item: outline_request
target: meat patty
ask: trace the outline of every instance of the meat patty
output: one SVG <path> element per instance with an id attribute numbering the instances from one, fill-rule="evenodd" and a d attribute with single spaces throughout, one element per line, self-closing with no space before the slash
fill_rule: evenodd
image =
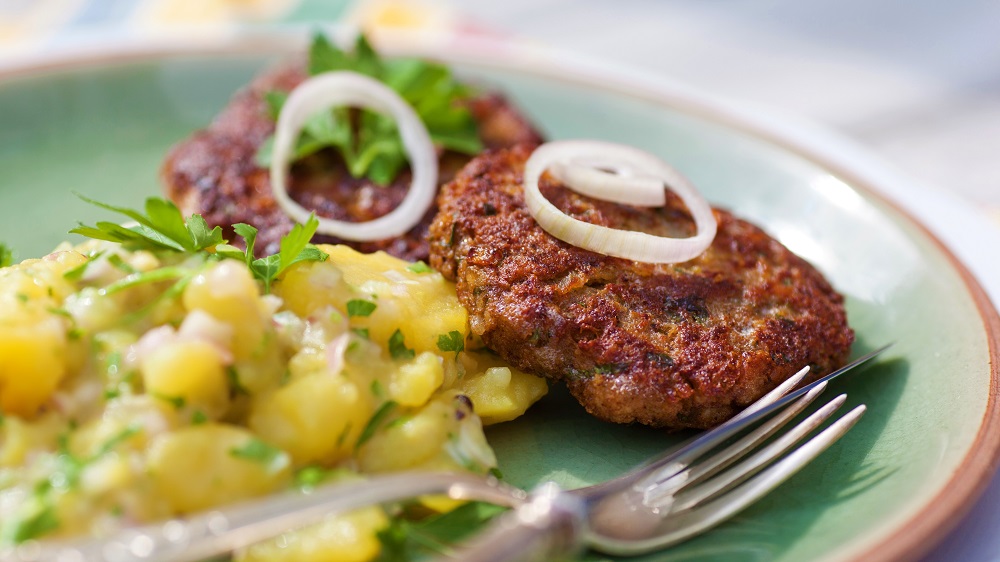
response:
<path id="1" fill-rule="evenodd" d="M 276 67 L 258 77 L 247 87 L 236 94 L 228 105 L 207 129 L 199 131 L 173 148 L 162 165 L 161 174 L 166 193 L 187 214 L 200 213 L 210 225 L 226 228 L 235 223 L 244 222 L 258 227 L 257 249 L 261 253 L 276 253 L 281 238 L 292 228 L 293 222 L 279 207 L 272 196 L 269 171 L 255 164 L 255 156 L 260 146 L 273 132 L 275 124 L 269 115 L 264 95 L 270 91 L 290 91 L 307 77 L 303 64 L 293 63 Z M 293 164 L 289 188 L 292 198 L 307 209 L 314 209 L 320 216 L 356 222 L 367 221 L 387 214 L 401 202 L 410 185 L 410 172 L 406 168 L 389 186 L 381 187 L 366 179 L 352 178 L 336 151 L 329 149 Z M 470 100 L 469 107 L 478 125 L 481 139 L 487 148 L 508 147 L 522 142 L 537 143 L 541 137 L 522 115 L 496 93 L 484 93 Z M 345 243 L 363 252 L 383 251 L 411 261 L 428 259 L 426 235 L 431 220 L 436 212 L 435 208 L 428 211 L 421 222 L 403 236 L 380 241 L 356 243 L 318 235 L 315 242 Z M 440 184 L 449 181 L 471 156 L 445 151 L 440 157 Z"/>
<path id="2" fill-rule="evenodd" d="M 531 146 L 490 152 L 471 161 L 439 195 L 440 212 L 430 227 L 431 264 L 457 284 L 459 299 L 470 312 L 472 330 L 484 343 L 516 367 L 564 382 L 587 411 L 603 420 L 672 428 L 706 428 L 718 425 L 808 364 L 815 378 L 845 363 L 855 336 L 847 324 L 843 301 L 817 270 L 755 226 L 717 208 L 718 233 L 710 248 L 699 257 L 681 264 L 645 264 L 598 254 L 562 242 L 543 231 L 528 212 L 523 199 L 522 174 Z M 639 208 L 595 200 L 568 190 L 547 174 L 539 184 L 546 198 L 570 216 L 595 224 L 674 237 L 694 235 L 695 225 L 681 200 L 671 194 L 664 209 Z"/>

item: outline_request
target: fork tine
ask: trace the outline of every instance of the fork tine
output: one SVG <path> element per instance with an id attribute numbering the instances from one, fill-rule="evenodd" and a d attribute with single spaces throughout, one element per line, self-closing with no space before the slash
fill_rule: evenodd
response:
<path id="1" fill-rule="evenodd" d="M 593 547 L 607 554 L 628 556 L 644 553 L 672 545 L 704 532 L 726 520 L 755 502 L 796 473 L 851 429 L 867 408 L 861 404 L 781 460 L 729 492 L 687 511 L 667 516 L 664 521 L 665 526 L 657 536 L 644 540 L 616 540 L 608 538 L 593 543 Z"/>
<path id="2" fill-rule="evenodd" d="M 628 540 L 604 540 L 594 543 L 594 547 L 603 552 L 614 555 L 635 555 L 672 545 L 704 532 L 726 520 L 755 502 L 795 474 L 850 430 L 867 409 L 864 405 L 859 405 L 791 453 L 767 469 L 721 496 L 683 512 L 667 516 L 664 520 L 669 527 L 664 529 L 656 536 L 644 541 Z"/>
<path id="3" fill-rule="evenodd" d="M 711 431 L 683 442 L 668 456 L 654 459 L 645 465 L 639 466 L 633 473 L 637 475 L 651 474 L 651 476 L 641 476 L 650 480 L 657 479 L 662 482 L 677 476 L 689 467 L 693 462 L 718 446 L 740 430 L 727 429 L 742 422 L 746 418 L 771 405 L 784 397 L 803 380 L 811 368 L 806 366 L 736 415 Z M 827 381 L 817 381 L 807 394 L 812 396 L 805 404 L 811 402 L 826 387 Z M 605 485 L 600 484 L 590 487 L 594 491 L 600 490 Z M 793 405 L 787 409 L 793 409 L 798 406 Z M 603 483 L 614 485 L 614 481 Z M 799 400 L 805 400 L 804 396 Z"/>
<path id="4" fill-rule="evenodd" d="M 694 463 L 684 471 L 673 476 L 664 478 L 655 484 L 658 492 L 676 491 L 693 485 L 719 472 L 750 453 L 760 444 L 783 427 L 817 398 L 825 389 L 827 383 L 822 383 L 777 415 L 755 430 L 711 457 Z"/>
<path id="5" fill-rule="evenodd" d="M 650 460 L 618 478 L 578 490 L 578 494 L 588 497 L 601 497 L 621 486 L 629 486 L 650 480 L 655 473 L 657 478 L 664 480 L 687 469 L 691 462 L 703 455 L 705 451 L 712 450 L 755 423 L 784 408 L 807 393 L 812 389 L 868 362 L 890 348 L 893 344 L 887 344 L 864 355 L 811 383 L 794 390 L 790 390 L 794 384 L 781 385 L 776 389 L 747 408 L 745 412 L 741 413 L 706 433 L 691 438 L 665 454 Z M 805 367 L 793 376 L 796 383 L 808 372 Z"/>
<path id="6" fill-rule="evenodd" d="M 818 427 L 838 409 L 846 399 L 846 395 L 842 394 L 835 398 L 777 439 L 755 453 L 747 459 L 729 470 L 696 487 L 691 487 L 689 491 L 680 493 L 676 498 L 676 511 L 689 509 L 734 487 L 768 466 L 773 461 Z"/>
<path id="7" fill-rule="evenodd" d="M 728 423 L 734 423 L 747 417 L 759 410 L 775 402 L 787 394 L 790 390 L 798 385 L 806 376 L 811 368 L 807 365 L 759 399 L 733 417 Z M 827 382 L 822 382 L 816 386 L 825 386 Z"/>

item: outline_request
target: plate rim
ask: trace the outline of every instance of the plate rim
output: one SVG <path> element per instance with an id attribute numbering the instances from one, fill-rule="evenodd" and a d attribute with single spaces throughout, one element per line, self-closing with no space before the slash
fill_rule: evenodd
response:
<path id="1" fill-rule="evenodd" d="M 762 118 L 728 100 L 650 74 L 604 60 L 501 36 L 393 31 L 374 32 L 371 40 L 386 54 L 408 54 L 546 77 L 645 101 L 709 121 L 780 148 L 832 173 L 877 202 L 889 208 L 928 239 L 960 277 L 982 321 L 988 352 L 990 383 L 986 407 L 974 440 L 954 472 L 933 496 L 882 537 L 838 555 L 827 555 L 827 559 L 862 561 L 877 560 L 909 560 L 927 553 L 957 527 L 996 475 L 1000 462 L 1000 425 L 987 422 L 1000 414 L 1000 315 L 983 285 L 948 245 L 922 221 L 878 187 L 880 180 L 831 155 L 828 149 L 808 145 L 775 121 L 773 115 Z M 201 57 L 240 56 L 283 56 L 305 46 L 309 31 L 320 29 L 342 39 L 352 33 L 354 29 L 338 25 L 295 25 L 265 26 L 194 37 L 164 36 L 149 40 L 121 38 L 80 49 L 43 53 L 0 65 L 0 82 L 75 70 L 158 61 L 180 56 Z"/>

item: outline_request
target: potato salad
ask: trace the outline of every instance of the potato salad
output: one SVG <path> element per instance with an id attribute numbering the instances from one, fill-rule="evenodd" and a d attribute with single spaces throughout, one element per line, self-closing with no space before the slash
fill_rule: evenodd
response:
<path id="1" fill-rule="evenodd" d="M 364 255 L 342 246 L 311 246 L 312 222 L 293 228 L 275 256 L 255 257 L 253 227 L 235 225 L 242 247 L 226 244 L 219 229 L 209 231 L 197 215 L 185 221 L 171 203 L 151 198 L 144 214 L 100 205 L 129 215 L 137 224 L 100 223 L 73 231 L 93 238 L 77 246 L 64 245 L 47 256 L 0 268 L 0 546 L 73 535 L 104 536 L 121 528 L 197 512 L 275 492 L 364 477 L 366 473 L 423 469 L 490 472 L 497 463 L 482 426 L 516 418 L 547 391 L 543 380 L 509 367 L 470 338 L 467 314 L 456 298 L 454 286 L 423 263 L 407 263 L 382 253 Z M 374 506 L 236 554 L 243 560 L 370 560 L 381 551 L 377 534 L 393 516 Z"/>

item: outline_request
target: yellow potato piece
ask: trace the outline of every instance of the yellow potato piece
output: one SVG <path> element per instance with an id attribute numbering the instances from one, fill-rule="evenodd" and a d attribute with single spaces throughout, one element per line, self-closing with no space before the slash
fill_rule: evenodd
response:
<path id="1" fill-rule="evenodd" d="M 483 353 L 469 353 L 478 369 L 484 369 L 478 373 L 468 374 L 456 382 L 456 387 L 473 401 L 474 411 L 486 425 L 509 421 L 524 414 L 527 409 L 548 392 L 547 384 L 543 378 L 521 372 L 505 365 L 498 359 Z"/>
<path id="2" fill-rule="evenodd" d="M 388 524 L 388 520 L 381 508 L 369 507 L 343 515 L 328 518 L 318 525 L 283 535 L 277 539 L 256 545 L 238 554 L 236 558 L 237 562 L 366 562 L 374 559 L 380 553 L 380 542 L 375 534 Z"/>
<path id="3" fill-rule="evenodd" d="M 408 269 L 412 264 L 381 252 L 362 254 L 346 246 L 325 246 L 321 248 L 330 255 L 330 261 L 342 271 L 345 280 L 363 295 L 376 295 L 366 299 L 377 304 L 375 309 L 368 317 L 355 317 L 351 319 L 352 325 L 369 329 L 373 340 L 384 344 L 397 329 L 401 331 L 406 346 L 418 353 L 426 351 L 440 352 L 437 346 L 438 336 L 458 331 L 464 339 L 467 334 L 468 313 L 458 301 L 453 284 L 448 282 L 437 272 L 418 273 Z"/>
<path id="4" fill-rule="evenodd" d="M 0 322 L 0 412 L 26 417 L 33 416 L 41 405 L 49 399 L 66 373 L 66 327 L 60 318 L 50 317 L 42 320 L 24 324 L 5 325 Z"/>
<path id="5" fill-rule="evenodd" d="M 237 360 L 251 359 L 265 341 L 267 324 L 267 319 L 261 310 L 259 301 L 260 292 L 256 282 L 244 265 L 234 260 L 223 260 L 192 279 L 185 289 L 182 298 L 183 304 L 188 311 L 199 310 L 206 312 L 218 320 L 229 324 L 233 330 L 233 351 Z"/>
<path id="6" fill-rule="evenodd" d="M 227 406 L 229 395 L 227 376 L 218 351 L 212 344 L 204 341 L 173 341 L 152 350 L 142 361 L 141 370 L 146 392 L 165 399 L 182 399 L 184 404 L 214 417 L 222 414 Z"/>
<path id="7" fill-rule="evenodd" d="M 190 513 L 272 492 L 286 487 L 290 479 L 290 461 L 283 452 L 273 456 L 259 455 L 255 458 L 242 457 L 239 452 L 251 450 L 255 437 L 250 431 L 233 426 L 210 423 L 181 429 L 165 435 L 152 444 L 149 454 L 149 473 L 159 493 L 176 513 Z"/>
<path id="8" fill-rule="evenodd" d="M 306 318 L 322 308 L 329 306 L 345 312 L 345 303 L 350 299 L 355 297 L 355 292 L 345 280 L 339 266 L 328 260 L 321 262 L 299 262 L 288 269 L 274 286 L 273 293 L 283 299 L 286 308 L 302 318 Z"/>
<path id="9" fill-rule="evenodd" d="M 300 378 L 281 388 L 258 399 L 249 420 L 250 427 L 264 439 L 286 450 L 298 464 L 313 462 L 331 463 L 349 456 L 372 411 L 372 406 L 354 383 L 342 376 L 321 374 Z"/>
<path id="10" fill-rule="evenodd" d="M 422 405 L 427 402 L 435 391 L 443 384 L 444 374 L 441 358 L 433 353 L 425 352 L 419 355 L 412 361 L 401 365 L 390 374 L 389 389 L 389 397 L 401 405 L 413 407 Z"/>

